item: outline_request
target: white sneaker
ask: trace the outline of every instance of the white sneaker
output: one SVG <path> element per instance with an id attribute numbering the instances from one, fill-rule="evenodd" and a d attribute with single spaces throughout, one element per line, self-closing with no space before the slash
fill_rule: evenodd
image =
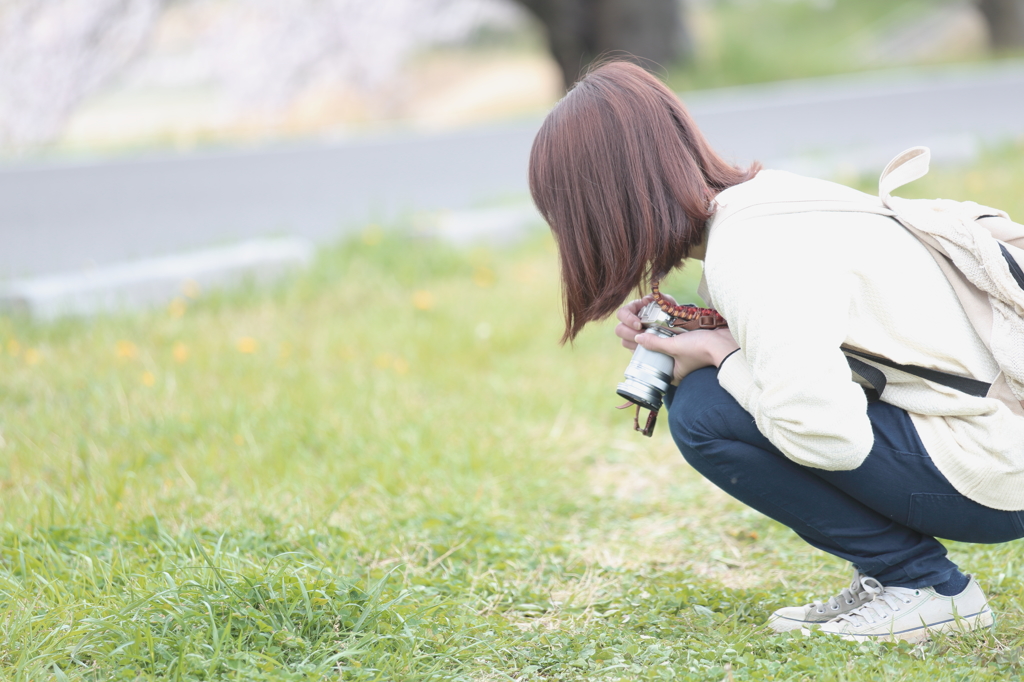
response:
<path id="1" fill-rule="evenodd" d="M 850 586 L 842 590 L 840 594 L 832 597 L 825 601 L 818 601 L 802 606 L 786 607 L 776 610 L 769 618 L 767 626 L 776 632 L 785 632 L 807 627 L 813 624 L 823 624 L 842 614 L 850 612 L 868 602 L 884 589 L 873 577 L 865 576 L 855 570 Z"/>
<path id="2" fill-rule="evenodd" d="M 869 602 L 822 625 L 820 631 L 840 636 L 847 640 L 858 641 L 867 639 L 886 640 L 898 639 L 913 642 L 925 642 L 932 632 L 964 632 L 994 625 L 994 615 L 988 606 L 986 597 L 974 579 L 970 578 L 968 585 L 960 594 L 950 597 L 937 594 L 933 588 L 914 589 L 897 587 L 885 587 Z"/>

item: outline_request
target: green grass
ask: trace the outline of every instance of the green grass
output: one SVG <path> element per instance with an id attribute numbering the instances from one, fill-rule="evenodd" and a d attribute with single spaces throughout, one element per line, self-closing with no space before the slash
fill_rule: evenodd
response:
<path id="1" fill-rule="evenodd" d="M 615 411 L 614 387 L 628 359 L 605 324 L 585 332 L 574 350 L 557 347 L 561 324 L 552 243 L 542 232 L 515 250 L 460 250 L 370 229 L 360 238 L 323 252 L 314 269 L 272 291 L 201 296 L 153 313 L 47 324 L 0 318 L 0 676 L 9 679 L 348 679 L 1003 680 L 1024 675 L 1024 575 L 1019 542 L 995 546 L 950 545 L 952 557 L 979 577 L 1000 617 L 995 630 L 918 646 L 844 643 L 821 637 L 772 636 L 758 628 L 774 608 L 832 594 L 849 580 L 844 563 L 807 547 L 788 530 L 733 501 L 685 466 L 662 424 L 652 441 L 632 433 L 629 415 Z M 936 172 L 914 192 L 979 199 L 1024 215 L 1024 148 L 989 155 L 969 170 Z M 669 287 L 680 295 L 693 286 L 692 271 Z"/>
<path id="2" fill-rule="evenodd" d="M 988 57 L 984 49 L 950 46 L 932 55 L 909 52 L 904 55 L 872 56 L 880 43 L 892 43 L 900 28 L 915 25 L 939 4 L 928 0 L 720 0 L 696 5 L 691 12 L 691 28 L 696 40 L 696 54 L 690 63 L 669 68 L 667 74 L 669 84 L 678 91 L 822 76 L 901 66 L 984 59 Z"/>

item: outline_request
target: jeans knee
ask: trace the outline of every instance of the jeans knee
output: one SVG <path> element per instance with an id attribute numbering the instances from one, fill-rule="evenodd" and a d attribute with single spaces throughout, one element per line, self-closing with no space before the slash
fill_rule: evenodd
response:
<path id="1" fill-rule="evenodd" d="M 717 374 L 713 368 L 706 368 L 696 371 L 685 377 L 672 395 L 669 413 L 669 425 L 671 433 L 685 458 L 690 461 L 694 450 L 700 450 L 702 445 L 715 439 L 721 424 L 721 416 L 716 408 L 715 394 L 723 391 L 717 381 Z"/>

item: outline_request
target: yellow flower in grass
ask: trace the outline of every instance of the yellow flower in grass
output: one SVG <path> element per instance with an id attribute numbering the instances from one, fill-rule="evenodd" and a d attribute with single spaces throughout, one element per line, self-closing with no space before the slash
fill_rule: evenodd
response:
<path id="1" fill-rule="evenodd" d="M 376 356 L 373 363 L 376 368 L 383 370 L 390 369 L 399 375 L 403 375 L 408 373 L 410 367 L 408 362 L 404 359 L 398 356 L 393 355 L 389 353 L 383 353 Z"/>
<path id="2" fill-rule="evenodd" d="M 434 307 L 435 301 L 434 296 L 430 291 L 424 290 L 418 290 L 413 294 L 412 301 L 415 308 L 424 311 L 429 310 Z"/>
<path id="3" fill-rule="evenodd" d="M 256 352 L 258 348 L 258 343 L 253 337 L 241 337 L 237 343 L 237 348 L 239 352 L 246 354 L 252 354 Z"/>
<path id="4" fill-rule="evenodd" d="M 190 299 L 197 299 L 201 292 L 201 288 L 198 282 L 192 279 L 188 279 L 181 283 L 181 290 L 184 295 Z"/>
<path id="5" fill-rule="evenodd" d="M 362 237 L 362 242 L 368 246 L 376 246 L 382 240 L 383 232 L 379 226 L 370 224 L 363 232 Z"/>
<path id="6" fill-rule="evenodd" d="M 38 363 L 41 359 L 41 352 L 34 348 L 29 348 L 25 350 L 24 358 L 25 362 L 30 365 L 34 365 Z"/>
<path id="7" fill-rule="evenodd" d="M 156 382 L 156 376 L 151 372 L 147 371 L 142 374 L 141 379 L 144 386 L 150 387 L 154 386 Z"/>
<path id="8" fill-rule="evenodd" d="M 185 314 L 187 307 L 185 300 L 180 297 L 175 297 L 169 305 L 168 310 L 171 317 L 176 318 L 180 318 Z"/>
<path id="9" fill-rule="evenodd" d="M 404 375 L 408 373 L 409 369 L 409 365 L 407 361 L 400 357 L 396 357 L 392 363 L 392 367 L 395 372 L 400 375 Z"/>
<path id="10" fill-rule="evenodd" d="M 496 278 L 494 271 L 489 267 L 481 265 L 474 268 L 473 281 L 476 286 L 483 288 L 487 288 L 494 285 Z"/>
<path id="11" fill-rule="evenodd" d="M 183 342 L 176 342 L 172 349 L 172 356 L 175 361 L 179 363 L 183 363 L 188 359 L 189 353 L 188 347 Z"/>
<path id="12" fill-rule="evenodd" d="M 133 342 L 125 340 L 118 340 L 115 345 L 115 353 L 118 358 L 134 359 L 138 354 L 138 348 Z"/>
<path id="13" fill-rule="evenodd" d="M 7 351 L 11 356 L 16 357 L 20 354 L 21 350 L 21 346 L 19 342 L 14 339 L 10 339 L 7 344 Z"/>
<path id="14" fill-rule="evenodd" d="M 233 442 L 239 446 L 244 445 L 245 441 L 244 437 L 241 433 L 236 433 L 233 437 Z"/>

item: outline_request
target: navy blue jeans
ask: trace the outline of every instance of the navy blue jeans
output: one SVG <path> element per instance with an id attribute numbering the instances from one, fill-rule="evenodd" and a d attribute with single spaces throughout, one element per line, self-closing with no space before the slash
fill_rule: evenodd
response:
<path id="1" fill-rule="evenodd" d="M 860 467 L 847 471 L 828 471 L 802 466 L 788 459 L 761 434 L 752 417 L 718 384 L 716 368 L 709 367 L 693 372 L 666 396 L 672 435 L 688 464 L 733 497 L 790 528 L 811 545 L 853 563 L 862 573 L 876 577 L 883 585 L 917 588 L 945 582 L 957 566 L 946 557 L 946 549 L 935 537 L 974 543 L 998 543 L 1024 537 L 1024 513 L 992 509 L 960 495 L 932 463 L 906 411 L 879 401 L 867 406 L 875 437 L 874 448 Z"/>

